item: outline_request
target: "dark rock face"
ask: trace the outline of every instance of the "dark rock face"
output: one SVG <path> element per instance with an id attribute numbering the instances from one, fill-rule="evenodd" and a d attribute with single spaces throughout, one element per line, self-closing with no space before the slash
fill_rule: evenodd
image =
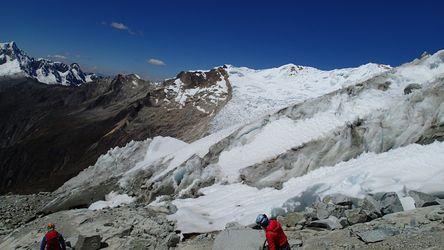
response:
<path id="1" fill-rule="evenodd" d="M 421 89 L 423 87 L 419 84 L 413 83 L 414 84 L 409 84 L 404 90 L 404 94 L 407 95 L 413 92 L 413 90 Z"/>
<path id="2" fill-rule="evenodd" d="M 175 137 L 190 142 L 202 136 L 207 130 L 208 122 L 229 99 L 228 97 L 217 105 L 207 107 L 209 113 L 203 113 L 190 104 L 180 108 L 170 105 L 171 101 L 165 98 L 164 86 L 155 85 L 140 79 L 133 75 L 126 76 L 120 75 L 114 79 L 105 78 L 77 87 L 70 87 L 58 85 L 47 85 L 28 78 L 0 81 L 0 145 L 0 194 L 9 192 L 20 193 L 33 193 L 41 191 L 52 191 L 85 168 L 95 163 L 99 156 L 115 146 L 122 146 L 132 140 L 141 140 L 159 135 Z"/>
<path id="3" fill-rule="evenodd" d="M 185 84 L 185 88 L 206 87 L 208 87 L 216 83 L 216 82 L 220 80 L 220 75 L 219 73 L 220 69 L 213 69 L 203 74 L 199 72 L 188 72 L 184 71 L 180 72 L 177 76 L 177 79 L 179 79 Z"/>

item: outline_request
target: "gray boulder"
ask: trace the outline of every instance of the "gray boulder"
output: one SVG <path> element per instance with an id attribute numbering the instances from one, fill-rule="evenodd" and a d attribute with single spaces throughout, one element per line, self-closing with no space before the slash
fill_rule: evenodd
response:
<path id="1" fill-rule="evenodd" d="M 83 186 L 78 187 L 73 190 L 69 190 L 62 192 L 58 193 L 56 198 L 43 207 L 40 212 L 44 214 L 48 214 L 64 210 L 68 210 L 74 208 L 83 207 L 87 207 L 93 203 L 99 200 L 104 200 L 105 195 L 114 190 L 118 190 L 117 182 L 117 178 L 112 178 L 101 183 L 100 184 Z"/>
<path id="2" fill-rule="evenodd" d="M 423 87 L 419 84 L 413 83 L 414 84 L 409 84 L 404 90 L 404 94 L 407 95 L 411 93 L 412 93 L 412 91 L 417 89 L 421 89 Z"/>
<path id="3" fill-rule="evenodd" d="M 166 241 L 166 245 L 169 247 L 176 247 L 177 245 L 180 241 L 180 236 L 175 233 L 171 233 L 171 234 L 167 236 Z"/>
<path id="4" fill-rule="evenodd" d="M 314 208 L 310 207 L 306 207 L 304 213 L 303 211 L 304 215 L 304 216 L 307 221 L 310 221 L 315 220 L 320 218 L 317 218 L 316 210 Z"/>
<path id="5" fill-rule="evenodd" d="M 429 195 L 428 194 L 412 190 L 408 192 L 408 194 L 411 198 L 412 197 L 415 202 L 415 206 L 418 208 L 419 207 L 424 207 L 436 205 L 439 205 L 438 201 L 436 201 L 436 197 Z"/>
<path id="6" fill-rule="evenodd" d="M 317 220 L 313 221 L 308 224 L 309 227 L 323 228 L 331 230 L 340 229 L 344 228 L 343 227 L 340 222 L 339 219 L 333 216 L 331 216 L 326 219 Z"/>
<path id="7" fill-rule="evenodd" d="M 332 203 L 336 205 L 345 206 L 351 207 L 353 204 L 353 200 L 352 198 L 342 194 L 337 193 L 335 194 L 328 195 L 323 198 L 323 202 L 326 203 Z"/>
<path id="8" fill-rule="evenodd" d="M 305 210 L 308 207 L 312 206 L 315 202 L 319 202 L 320 198 L 318 194 L 316 193 L 319 188 L 323 186 L 319 184 L 313 186 L 302 192 L 300 196 L 298 196 L 291 198 L 284 202 L 283 206 L 286 210 L 288 212 L 301 212 Z"/>
<path id="9" fill-rule="evenodd" d="M 284 209 L 279 207 L 274 207 L 276 208 L 272 208 L 270 213 L 270 217 L 271 219 L 275 219 L 279 216 L 282 216 L 286 214 L 284 213 L 286 213 Z"/>
<path id="10" fill-rule="evenodd" d="M 249 250 L 255 250 L 262 249 L 263 245 L 265 241 L 265 235 L 263 230 L 257 230 L 245 228 L 246 229 L 226 229 L 220 232 L 217 236 L 214 242 L 212 250 L 240 249 Z"/>
<path id="11" fill-rule="evenodd" d="M 334 208 L 329 207 L 328 204 L 321 202 L 314 204 L 314 208 L 316 209 L 316 217 L 319 219 L 325 219 L 329 217 L 333 209 Z"/>
<path id="12" fill-rule="evenodd" d="M 341 218 L 339 218 L 339 222 L 343 228 L 345 228 L 351 225 L 349 224 L 351 223 L 349 223 L 347 218 L 343 217 Z"/>
<path id="13" fill-rule="evenodd" d="M 304 213 L 296 212 L 292 213 L 290 213 L 284 216 L 279 216 L 278 219 L 281 224 L 287 227 L 294 227 L 298 224 L 305 219 Z"/>
<path id="14" fill-rule="evenodd" d="M 301 245 L 303 245 L 303 241 L 300 239 L 289 239 L 288 242 L 292 250 L 293 249 L 303 246 Z"/>
<path id="15" fill-rule="evenodd" d="M 350 225 L 353 225 L 359 223 L 363 223 L 367 221 L 367 214 L 362 211 L 362 209 L 358 208 L 354 209 L 346 210 L 345 213 L 347 220 Z"/>
<path id="16" fill-rule="evenodd" d="M 386 239 L 388 237 L 396 235 L 400 233 L 401 232 L 397 229 L 392 227 L 381 227 L 377 228 L 363 231 L 359 231 L 355 234 L 363 241 L 367 243 L 372 243 L 382 241 Z"/>
<path id="17" fill-rule="evenodd" d="M 380 212 L 381 208 L 379 202 L 371 195 L 367 195 L 366 197 L 358 202 L 358 207 L 362 208 L 364 213 L 367 215 L 368 219 L 372 220 L 378 218 L 382 216 L 381 211 Z"/>
<path id="18" fill-rule="evenodd" d="M 428 220 L 433 221 L 443 221 L 444 219 L 444 208 L 439 208 L 430 212 L 425 216 Z"/>
<path id="19" fill-rule="evenodd" d="M 318 219 L 325 219 L 329 217 L 330 215 L 334 216 L 338 218 L 343 217 L 344 215 L 345 210 L 349 208 L 348 206 L 342 206 L 331 203 L 330 203 L 319 202 L 314 204 L 314 208 L 316 209 L 316 215 Z"/>
<path id="20" fill-rule="evenodd" d="M 79 235 L 75 247 L 76 250 L 95 250 L 100 249 L 101 245 L 101 240 L 103 238 L 99 235 L 90 235 L 86 236 L 84 235 Z"/>
<path id="21" fill-rule="evenodd" d="M 373 196 L 377 199 L 378 199 L 381 207 L 381 212 L 383 215 L 393 213 L 399 212 L 403 211 L 403 207 L 400 200 L 398 196 L 395 192 L 388 192 L 386 193 L 378 193 Z"/>

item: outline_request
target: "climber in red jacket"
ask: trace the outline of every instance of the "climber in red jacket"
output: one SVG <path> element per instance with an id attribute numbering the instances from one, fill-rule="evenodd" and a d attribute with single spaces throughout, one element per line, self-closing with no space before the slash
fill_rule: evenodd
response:
<path id="1" fill-rule="evenodd" d="M 290 247 L 285 234 L 279 222 L 275 219 L 271 219 L 269 220 L 267 216 L 264 214 L 259 214 L 256 219 L 256 223 L 260 226 L 265 230 L 266 238 L 268 245 L 268 249 L 271 250 L 290 250 Z"/>
<path id="2" fill-rule="evenodd" d="M 55 226 L 53 223 L 49 223 L 47 226 L 48 231 L 43 238 L 41 242 L 40 249 L 43 250 L 66 250 L 66 246 L 65 241 L 62 235 L 55 230 Z"/>

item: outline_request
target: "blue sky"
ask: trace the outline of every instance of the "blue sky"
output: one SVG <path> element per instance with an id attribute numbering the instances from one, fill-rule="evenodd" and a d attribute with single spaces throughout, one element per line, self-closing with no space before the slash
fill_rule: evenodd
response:
<path id="1" fill-rule="evenodd" d="M 107 74 L 124 73 L 137 73 L 146 78 L 158 79 L 175 75 L 181 70 L 196 69 L 206 69 L 225 64 L 258 68 L 266 68 L 292 63 L 326 69 L 356 66 L 369 62 L 389 64 L 394 66 L 411 60 L 425 51 L 433 52 L 444 48 L 444 1 L 381 1 L 377 0 L 343 1 L 268 1 L 254 0 L 246 1 L 99 1 L 5 1 L 1 4 L 2 12 L 0 16 L 0 41 L 16 41 L 19 47 L 36 57 L 54 56 L 60 60 L 79 62 L 82 68 Z"/>

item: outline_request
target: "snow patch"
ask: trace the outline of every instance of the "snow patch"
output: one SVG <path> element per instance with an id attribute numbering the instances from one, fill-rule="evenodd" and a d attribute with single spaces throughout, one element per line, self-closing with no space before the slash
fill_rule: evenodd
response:
<path id="1" fill-rule="evenodd" d="M 88 209 L 93 210 L 100 210 L 106 208 L 114 208 L 119 206 L 123 204 L 128 204 L 132 203 L 135 199 L 134 197 L 131 197 L 126 194 L 119 194 L 115 192 L 111 192 L 105 196 L 105 201 L 98 201 L 91 204 L 88 208 Z"/>
<path id="2" fill-rule="evenodd" d="M 135 166 L 127 171 L 123 176 L 119 182 L 121 186 L 125 186 L 127 183 L 129 181 L 136 175 L 138 171 L 145 169 L 151 166 L 155 162 L 160 160 L 165 161 L 168 159 L 167 155 L 170 155 L 189 145 L 189 144 L 180 140 L 170 137 L 164 137 L 158 136 L 154 137 L 149 145 L 143 161 L 138 162 Z"/>
<path id="3" fill-rule="evenodd" d="M 0 76 L 11 75 L 13 75 L 21 73 L 22 71 L 20 67 L 20 64 L 18 60 L 14 60 L 10 61 L 7 60 L 7 62 L 3 64 L 0 64 Z"/>
<path id="4" fill-rule="evenodd" d="M 412 210 L 416 208 L 414 199 L 412 197 L 408 196 L 406 197 L 404 197 L 400 198 L 400 201 L 402 205 L 404 211 Z"/>

